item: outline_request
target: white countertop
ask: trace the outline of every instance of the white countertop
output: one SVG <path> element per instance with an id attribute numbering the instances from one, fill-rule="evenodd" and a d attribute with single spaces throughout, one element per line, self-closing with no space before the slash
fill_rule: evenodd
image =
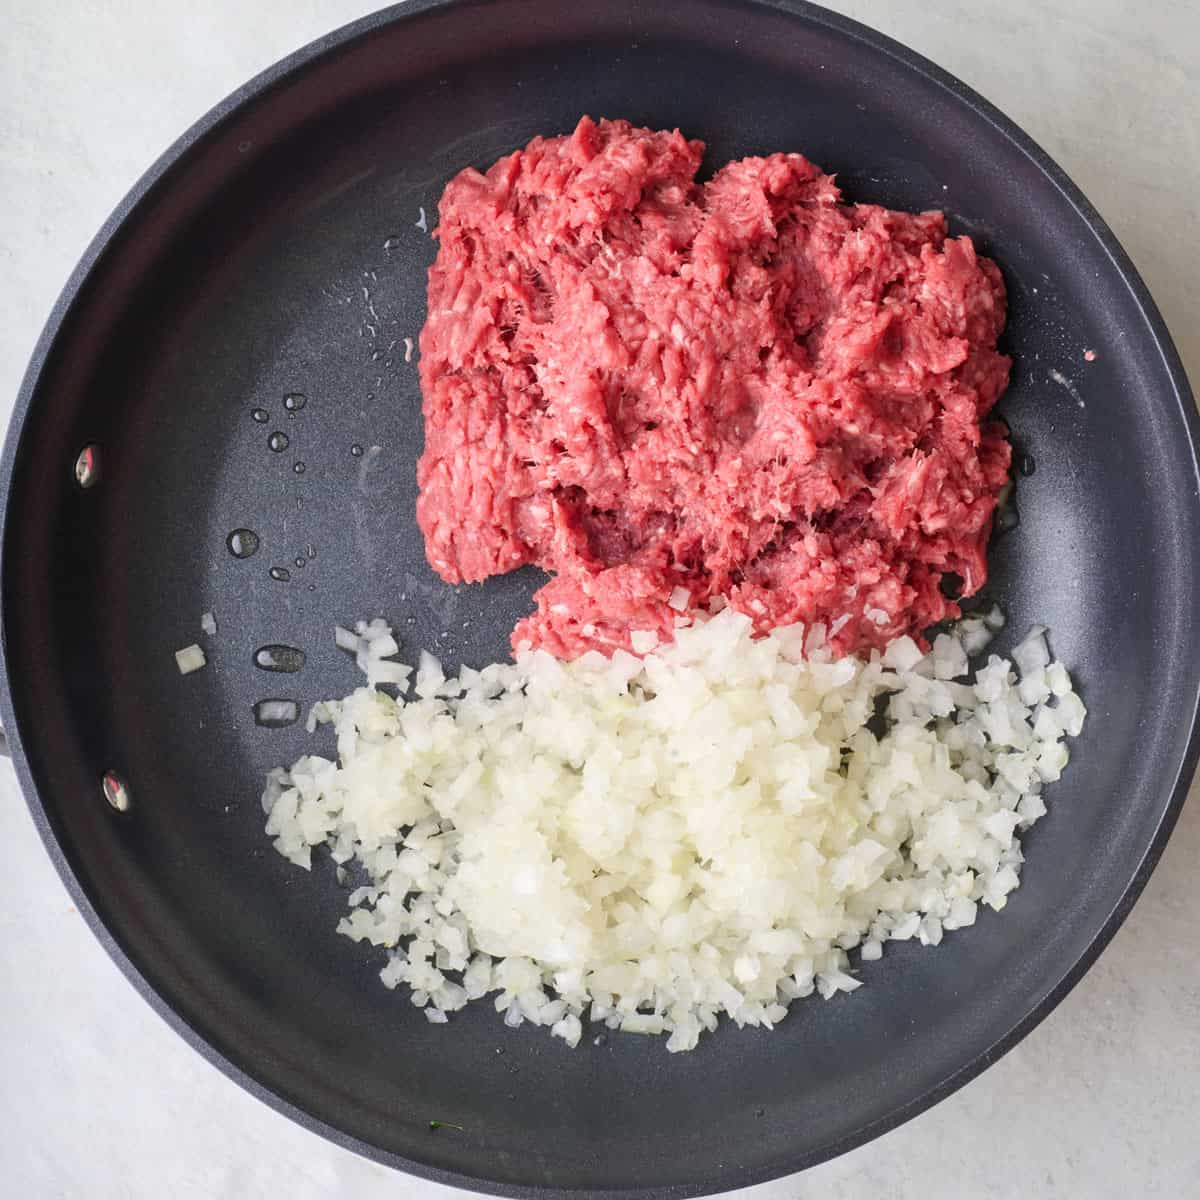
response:
<path id="1" fill-rule="evenodd" d="M 306 1198 L 348 1196 L 429 1199 L 462 1194 L 396 1174 L 308 1134 L 234 1086 L 171 1032 L 138 996 L 90 935 L 45 856 L 8 765 L 0 763 L 0 841 L 6 850 L 0 892 L 0 1142 L 6 1195 L 38 1200 L 50 1197 Z M 1082 1197 L 1093 1200 L 1200 1195 L 1200 937 L 1200 802 L 1193 799 L 1139 905 L 1098 963 L 1055 1013 L 997 1065 L 938 1107 L 873 1143 L 813 1171 L 739 1194 L 749 1200 L 1006 1197 Z M 375 7 L 357 0 L 9 0 L 0 41 L 0 253 L 6 298 L 0 329 L 0 415 L 5 418 L 39 329 L 79 253 L 136 177 L 185 127 L 243 81 L 284 54 Z M 828 6 L 893 34 L 976 87 L 1034 136 L 1082 186 L 1131 253 L 1166 316 L 1194 381 L 1200 381 L 1200 8 L 1191 0 L 936 0 L 837 0 Z"/>

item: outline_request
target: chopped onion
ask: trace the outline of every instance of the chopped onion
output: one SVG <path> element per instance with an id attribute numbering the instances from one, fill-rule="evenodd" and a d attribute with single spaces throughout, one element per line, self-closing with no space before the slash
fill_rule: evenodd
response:
<path id="1" fill-rule="evenodd" d="M 1012 653 L 1013 661 L 1023 676 L 1028 675 L 1035 671 L 1040 671 L 1049 665 L 1051 658 L 1046 644 L 1044 627 L 1034 626 L 1026 636 L 1014 649 Z"/>
<path id="2" fill-rule="evenodd" d="M 175 658 L 180 674 L 185 675 L 198 671 L 206 665 L 207 661 L 204 651 L 198 644 L 192 644 L 175 652 Z"/>
<path id="3" fill-rule="evenodd" d="M 633 651 L 640 656 L 653 652 L 659 643 L 659 636 L 653 631 L 633 631 L 631 635 L 631 643 Z"/>
<path id="4" fill-rule="evenodd" d="M 561 662 L 538 650 L 448 679 L 436 657 L 420 654 L 412 696 L 395 700 L 376 688 L 408 682 L 393 634 L 381 620 L 334 632 L 367 674 L 367 685 L 345 698 L 312 706 L 309 724 L 331 723 L 337 739 L 337 761 L 309 755 L 269 775 L 262 802 L 278 852 L 307 868 L 313 847 L 327 845 L 336 865 L 356 859 L 367 882 L 352 892 L 339 932 L 389 950 L 380 978 L 386 987 L 404 985 L 432 1023 L 487 996 L 507 1025 L 536 1024 L 576 1046 L 586 1018 L 623 1031 L 669 1035 L 668 1051 L 687 1051 L 724 1016 L 738 1024 L 773 1028 L 793 1002 L 816 992 L 828 999 L 863 985 L 850 969 L 855 946 L 868 964 L 893 940 L 936 946 L 948 932 L 974 924 L 980 903 L 999 910 L 1019 882 L 1021 833 L 1046 812 L 1043 785 L 1058 778 L 1070 757 L 1063 737 L 1079 732 L 1087 715 L 1063 667 L 1049 661 L 1042 629 L 1032 630 L 1010 660 L 994 654 L 970 678 L 967 643 L 989 638 L 995 622 L 972 618 L 936 640 L 927 656 L 907 637 L 867 660 L 833 657 L 824 625 L 784 628 L 756 640 L 749 617 L 727 609 L 681 617 L 675 642 L 660 647 L 654 633 L 635 635 L 634 650 Z M 883 730 L 874 725 L 879 699 L 887 699 Z"/>

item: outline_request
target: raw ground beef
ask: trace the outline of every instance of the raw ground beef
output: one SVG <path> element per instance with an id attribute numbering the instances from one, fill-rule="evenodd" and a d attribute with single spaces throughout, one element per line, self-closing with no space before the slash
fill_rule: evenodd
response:
<path id="1" fill-rule="evenodd" d="M 536 140 L 481 173 L 468 168 L 449 183 L 440 202 L 439 249 L 428 283 L 428 318 L 419 339 L 426 439 L 417 512 L 430 564 L 448 582 L 475 581 L 533 562 L 554 574 L 512 635 L 568 659 L 590 648 L 628 647 L 634 629 L 670 636 L 681 587 L 696 607 L 718 596 L 751 617 L 760 631 L 795 622 L 826 621 L 843 653 L 874 647 L 959 614 L 938 585 L 952 572 L 968 596 L 986 581 L 985 547 L 1011 458 L 1003 424 L 984 420 L 1007 384 L 1010 361 L 995 350 L 1007 308 L 1001 273 L 964 238 L 948 238 L 942 213 L 910 214 L 843 202 L 832 178 L 797 153 L 728 163 L 706 183 L 695 182 L 704 146 L 679 134 L 584 118 L 571 136 Z"/>

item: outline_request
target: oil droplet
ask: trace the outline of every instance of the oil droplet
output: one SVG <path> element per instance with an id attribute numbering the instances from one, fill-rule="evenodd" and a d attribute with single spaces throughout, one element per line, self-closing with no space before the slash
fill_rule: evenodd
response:
<path id="1" fill-rule="evenodd" d="M 293 470 L 295 474 L 303 474 L 307 468 L 303 461 L 298 461 L 294 463 Z"/>
<path id="2" fill-rule="evenodd" d="M 350 449 L 351 456 L 360 457 L 363 455 L 364 451 L 362 446 L 358 444 L 353 444 Z"/>
<path id="3" fill-rule="evenodd" d="M 1027 453 L 1023 453 L 1018 456 L 1017 463 L 1017 468 L 1020 473 L 1025 476 L 1029 476 L 1033 474 L 1036 469 L 1036 463 L 1032 455 Z"/>
<path id="4" fill-rule="evenodd" d="M 262 670 L 279 673 L 295 673 L 303 668 L 306 658 L 305 652 L 297 648 L 280 644 L 270 644 L 259 648 L 254 655 L 254 664 Z"/>
<path id="5" fill-rule="evenodd" d="M 270 415 L 267 410 L 260 408 L 254 408 L 251 413 L 252 419 L 257 423 L 264 424 L 269 421 Z"/>
<path id="6" fill-rule="evenodd" d="M 294 561 L 295 565 L 298 569 L 303 569 L 306 565 L 307 560 L 302 556 L 297 556 Z"/>
<path id="7" fill-rule="evenodd" d="M 101 782 L 103 794 L 111 807 L 116 811 L 124 813 L 129 811 L 132 802 L 128 787 L 123 780 L 115 771 L 109 770 L 103 774 Z"/>
<path id="8" fill-rule="evenodd" d="M 380 489 L 379 484 L 368 484 L 368 478 L 382 454 L 382 447 L 378 445 L 372 445 L 366 452 L 359 466 L 356 486 L 358 491 L 367 496 L 378 493 Z"/>
<path id="9" fill-rule="evenodd" d="M 245 528 L 234 529 L 227 537 L 226 544 L 231 554 L 237 559 L 245 559 L 254 555 L 259 548 L 260 542 L 259 536 L 253 531 Z"/>
<path id="10" fill-rule="evenodd" d="M 287 435 L 281 431 L 275 431 L 268 437 L 268 446 L 271 451 L 279 453 L 287 449 L 289 443 L 289 439 Z"/>
<path id="11" fill-rule="evenodd" d="M 288 569 L 281 567 L 272 567 L 269 571 L 269 575 L 273 580 L 281 582 L 286 582 L 290 580 L 291 576 Z"/>
<path id="12" fill-rule="evenodd" d="M 298 412 L 304 408 L 307 402 L 306 396 L 300 393 L 287 393 L 283 399 L 283 403 L 286 410 L 290 413 L 294 413 Z"/>
<path id="13" fill-rule="evenodd" d="M 273 729 L 284 728 L 296 723 L 299 717 L 299 705 L 295 700 L 271 698 L 258 701 L 253 707 L 255 723 L 261 727 Z"/>
<path id="14" fill-rule="evenodd" d="M 100 479 L 99 448 L 94 444 L 89 444 L 80 451 L 74 465 L 74 476 L 79 487 L 86 490 L 94 486 Z"/>

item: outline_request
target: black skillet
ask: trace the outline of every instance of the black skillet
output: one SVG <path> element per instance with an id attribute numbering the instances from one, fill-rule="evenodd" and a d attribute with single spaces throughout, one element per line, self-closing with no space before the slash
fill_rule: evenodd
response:
<path id="1" fill-rule="evenodd" d="M 260 76 L 198 123 L 140 181 L 94 241 L 54 309 L 21 390 L 3 459 L 3 719 L 18 772 L 47 848 L 98 937 L 154 1008 L 223 1071 L 304 1125 L 378 1160 L 447 1182 L 512 1194 L 688 1195 L 749 1184 L 808 1166 L 863 1142 L 932 1105 L 997 1058 L 1052 1009 L 1107 942 L 1143 886 L 1176 818 L 1195 762 L 1200 626 L 1191 613 L 1200 524 L 1193 401 L 1161 318 L 1116 240 L 1064 174 L 1001 114 L 931 64 L 865 28 L 802 3 L 508 0 L 479 4 L 414 1 L 333 33 Z M 726 1028 L 686 1056 L 668 1056 L 661 1041 L 616 1036 L 572 1050 L 529 1026 L 510 1032 L 482 1006 L 439 1029 L 376 980 L 379 959 L 332 932 L 344 895 L 324 859 L 306 876 L 269 850 L 257 797 L 263 773 L 313 744 L 300 727 L 261 729 L 251 706 L 272 695 L 307 703 L 354 687 L 355 669 L 331 644 L 332 623 L 381 614 L 453 663 L 493 661 L 538 580 L 529 572 L 453 593 L 428 570 L 413 519 L 414 463 L 421 441 L 416 375 L 402 348 L 423 322 L 423 275 L 435 246 L 414 223 L 432 215 L 444 180 L 543 134 L 569 130 L 582 112 L 683 129 L 708 141 L 710 160 L 796 148 L 837 173 L 848 197 L 909 209 L 943 207 L 1006 272 L 1015 377 L 1002 409 L 1036 471 L 1017 486 L 1021 525 L 994 544 L 992 588 L 1017 632 L 1043 621 L 1085 693 L 1092 715 L 1048 816 L 1027 839 L 1027 872 L 1009 907 L 930 951 L 906 942 L 861 970 L 868 986 L 846 999 L 801 1003 L 775 1034 Z M 296 675 L 264 674 L 252 654 L 268 642 L 303 648 L 308 662 Z M 182 678 L 172 651 L 199 639 L 210 665 Z M 123 777 L 132 806 L 118 814 L 100 787 L 108 769 Z M 73 475 L 80 450 L 98 446 L 99 478 L 84 490 Z M 225 542 L 240 527 L 259 535 L 258 553 L 237 560 Z M 216 638 L 198 634 L 204 610 L 220 622 Z M 290 419 L 285 394 L 308 398 Z M 431 1133 L 431 1118 L 463 1126 Z"/>

